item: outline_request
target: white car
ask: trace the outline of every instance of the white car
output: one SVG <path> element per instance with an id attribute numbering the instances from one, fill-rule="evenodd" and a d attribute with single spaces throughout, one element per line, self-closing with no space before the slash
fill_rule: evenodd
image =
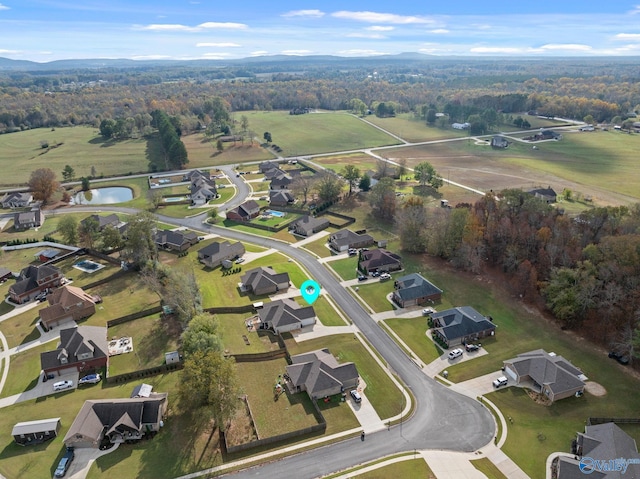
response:
<path id="1" fill-rule="evenodd" d="M 241 257 L 235 260 L 236 265 L 237 264 L 240 264 L 244 262 L 245 260 L 246 259 Z"/>
<path id="2" fill-rule="evenodd" d="M 508 382 L 508 378 L 504 376 L 502 376 L 493 381 L 493 385 L 495 389 L 502 387 L 502 386 L 506 386 Z"/>
<path id="3" fill-rule="evenodd" d="M 391 279 L 391 275 L 388 273 L 382 273 L 379 278 L 381 280 L 379 281 L 383 281 L 390 280 Z"/>
<path id="4" fill-rule="evenodd" d="M 89 374 L 79 379 L 78 383 L 79 385 L 84 384 L 96 384 L 100 382 L 101 378 L 100 374 Z"/>
<path id="5" fill-rule="evenodd" d="M 448 357 L 451 360 L 455 359 L 463 355 L 463 353 L 462 349 L 458 348 L 455 349 L 449 352 Z"/>
<path id="6" fill-rule="evenodd" d="M 360 403 L 362 399 L 361 396 L 357 390 L 351 390 L 350 393 L 355 403 Z"/>
<path id="7" fill-rule="evenodd" d="M 60 381 L 53 384 L 53 390 L 56 391 L 60 391 L 68 389 L 73 387 L 73 381 L 69 380 L 63 380 L 65 381 Z"/>
<path id="8" fill-rule="evenodd" d="M 427 315 L 435 313 L 436 311 L 435 309 L 431 307 L 426 307 L 428 308 L 424 308 L 422 311 L 423 316 L 427 316 Z"/>

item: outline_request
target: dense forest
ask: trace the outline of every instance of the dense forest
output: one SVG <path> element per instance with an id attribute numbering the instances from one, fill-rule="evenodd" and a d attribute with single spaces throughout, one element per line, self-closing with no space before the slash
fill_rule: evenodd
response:
<path id="1" fill-rule="evenodd" d="M 360 100 L 369 108 L 374 108 L 377 101 L 393 105 L 394 113 L 419 112 L 426 106 L 447 113 L 450 121 L 466 121 L 469 116 L 491 109 L 507 114 L 533 110 L 543 115 L 580 119 L 591 116 L 594 121 L 620 123 L 640 109 L 640 84 L 637 64 L 626 60 L 551 60 L 547 61 L 471 60 L 419 60 L 412 59 L 341 61 L 315 60 L 309 58 L 295 61 L 250 62 L 240 65 L 204 66 L 200 63 L 193 64 L 120 68 L 114 67 L 44 71 L 0 71 L 0 133 L 32 128 L 84 124 L 99 126 L 103 119 L 122 119 L 134 124 L 140 134 L 150 123 L 150 113 L 156 109 L 178 118 L 185 133 L 207 125 L 211 119 L 206 104 L 213 97 L 221 97 L 232 111 L 263 110 L 289 110 L 293 108 L 350 109 L 354 98 Z"/>

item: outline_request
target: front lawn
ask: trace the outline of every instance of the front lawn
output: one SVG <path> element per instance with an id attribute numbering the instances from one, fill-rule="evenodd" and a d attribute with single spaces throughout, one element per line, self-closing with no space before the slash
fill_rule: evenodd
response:
<path id="1" fill-rule="evenodd" d="M 53 341 L 11 356 L 8 376 L 7 380 L 1 393 L 1 397 L 7 397 L 24 392 L 34 387 L 40 378 L 41 364 L 39 355 L 43 352 L 55 349 L 57 344 Z M 1 416 L 6 414 L 3 412 Z"/>
<path id="2" fill-rule="evenodd" d="M 0 322 L 0 330 L 4 335 L 10 348 L 12 348 L 36 339 L 40 337 L 40 333 L 36 327 L 37 322 L 39 318 L 39 310 L 45 307 L 49 303 L 41 303 L 41 307 L 29 310 Z M 2 304 L 7 304 L 3 302 Z"/>
<path id="3" fill-rule="evenodd" d="M 428 364 L 439 357 L 443 353 L 438 346 L 426 336 L 427 325 L 427 321 L 426 317 L 419 317 L 417 318 L 395 318 L 384 320 L 385 324 L 393 330 L 405 343 L 411 350 L 415 354 L 426 364 Z"/>
<path id="4" fill-rule="evenodd" d="M 333 269 L 344 281 L 349 280 L 356 279 L 358 275 L 357 270 L 356 272 L 358 261 L 358 255 L 346 258 L 328 262 L 327 265 Z"/>
<path id="5" fill-rule="evenodd" d="M 306 243 L 302 248 L 310 251 L 323 258 L 325 257 L 329 257 L 333 255 L 332 250 L 328 246 L 328 236 L 323 236 L 323 237 L 312 242 Z"/>
<path id="6" fill-rule="evenodd" d="M 327 298 L 320 296 L 313 304 L 314 309 L 321 323 L 325 326 L 345 326 L 347 324 L 337 312 Z M 342 313 L 345 318 L 347 317 Z"/>
<path id="7" fill-rule="evenodd" d="M 393 280 L 381 281 L 377 278 L 374 278 L 357 286 L 358 290 L 356 294 L 360 296 L 364 302 L 376 312 L 380 312 L 391 311 L 395 309 L 392 303 L 387 298 L 388 295 L 393 292 Z"/>
<path id="8" fill-rule="evenodd" d="M 382 420 L 399 414 L 404 404 L 404 397 L 392 381 L 355 336 L 350 334 L 343 334 L 319 338 L 297 343 L 292 339 L 287 339 L 287 346 L 291 355 L 301 354 L 323 348 L 327 348 L 337 359 L 339 363 L 348 362 L 354 362 L 360 375 L 368 385 L 365 390 L 366 400 L 370 401 Z"/>
<path id="9" fill-rule="evenodd" d="M 359 479 L 377 479 L 400 478 L 415 478 L 436 479 L 428 465 L 422 458 L 419 459 L 414 459 L 393 463 L 383 467 L 355 476 Z"/>
<path id="10" fill-rule="evenodd" d="M 497 467 L 492 461 L 485 457 L 485 458 L 474 460 L 470 462 L 474 467 L 485 475 L 489 479 L 508 479 Z"/>

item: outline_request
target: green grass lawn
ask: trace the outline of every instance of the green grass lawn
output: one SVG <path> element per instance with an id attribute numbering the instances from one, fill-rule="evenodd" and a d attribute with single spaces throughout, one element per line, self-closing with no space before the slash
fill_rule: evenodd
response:
<path id="1" fill-rule="evenodd" d="M 68 164 L 73 167 L 77 178 L 91 175 L 91 168 L 95 167 L 98 176 L 102 175 L 109 176 L 126 174 L 130 172 L 148 172 L 151 157 L 155 158 L 157 138 L 145 139 L 133 139 L 118 141 L 104 141 L 96 128 L 80 126 L 54 129 L 42 128 L 7 134 L 0 136 L 0 168 L 3 172 L 1 185 L 19 185 L 27 182 L 32 171 L 39 168 L 51 168 L 60 178 L 62 169 Z M 62 143 L 60 146 L 46 150 L 41 147 L 41 141 L 48 141 L 50 146 Z M 22 168 L 13 168 L 18 163 Z"/>
<path id="2" fill-rule="evenodd" d="M 395 463 L 361 474 L 352 476 L 358 479 L 377 479 L 400 478 L 415 478 L 436 479 L 426 462 L 422 458 L 418 458 Z"/>
<path id="3" fill-rule="evenodd" d="M 380 312 L 391 311 L 395 309 L 391 302 L 387 300 L 387 295 L 393 292 L 393 280 L 390 280 L 381 282 L 377 278 L 374 278 L 362 283 L 357 286 L 358 290 L 356 294 L 360 296 L 364 302 L 370 306 L 375 312 Z"/>
<path id="4" fill-rule="evenodd" d="M 398 415 L 403 405 L 403 396 L 383 370 L 375 361 L 354 335 L 334 335 L 297 343 L 293 340 L 287 340 L 287 346 L 291 355 L 299 354 L 322 348 L 328 348 L 337 359 L 339 363 L 351 361 L 355 363 L 359 373 L 367 385 L 365 390 L 366 400 L 370 401 L 380 417 L 382 419 Z"/>
<path id="5" fill-rule="evenodd" d="M 442 353 L 438 346 L 426 336 L 427 324 L 426 316 L 417 318 L 398 318 L 388 319 L 384 321 L 387 326 L 391 328 L 426 365 L 439 357 Z"/>
<path id="6" fill-rule="evenodd" d="M 344 280 L 349 280 L 356 279 L 358 274 L 356 270 L 358 262 L 358 257 L 356 256 L 346 258 L 337 260 L 326 263 L 330 267 Z"/>
<path id="7" fill-rule="evenodd" d="M 78 259 L 78 257 L 71 257 L 60 262 L 55 265 L 57 267 L 61 270 L 65 277 L 73 279 L 73 286 L 82 288 L 86 285 L 93 283 L 111 276 L 120 270 L 120 268 L 104 260 L 89 256 L 83 256 Z M 92 273 L 86 272 L 73 267 L 80 259 L 89 259 L 93 262 L 103 265 L 104 267 Z"/>
<path id="8" fill-rule="evenodd" d="M 365 120 L 377 125 L 409 142 L 416 142 L 429 141 L 450 138 L 463 137 L 468 135 L 466 131 L 456 130 L 450 127 L 444 129 L 433 126 L 428 126 L 425 121 L 415 118 L 414 113 L 404 113 L 391 118 L 379 118 L 374 115 L 366 116 Z"/>
<path id="9" fill-rule="evenodd" d="M 398 141 L 379 130 L 350 115 L 343 113 L 327 113 L 317 114 L 291 115 L 284 111 L 256 112 L 242 112 L 248 119 L 252 129 L 256 131 L 268 131 L 272 133 L 273 141 L 282 148 L 284 156 L 330 152 L 397 144 Z"/>
<path id="10" fill-rule="evenodd" d="M 0 234 L 0 241 L 7 242 L 14 240 L 36 239 L 41 240 L 48 235 L 56 235 L 58 222 L 63 215 L 53 215 L 49 212 L 45 212 L 45 221 L 39 229 L 31 229 L 24 231 L 16 231 L 13 227 L 13 220 L 9 221 Z M 16 260 L 9 259 L 11 256 L 20 255 L 26 258 L 26 255 L 18 252 L 8 251 L 2 252 L 2 264 L 4 265 L 6 260 L 10 266 L 4 266 L 17 271 L 26 265 L 21 266 L 15 263 Z M 72 215 L 79 221 L 85 218 L 88 214 L 84 213 L 73 213 Z M 34 260 L 33 255 L 31 258 L 26 260 L 28 264 Z M 32 255 L 36 252 L 43 249 L 42 247 L 37 250 L 33 250 Z"/>
<path id="11" fill-rule="evenodd" d="M 2 391 L 1 397 L 7 397 L 24 392 L 34 387 L 39 379 L 39 374 L 41 370 L 40 355 L 44 351 L 54 350 L 56 346 L 55 342 L 51 342 L 19 353 L 11 356 L 9 371 L 6 382 Z"/>
<path id="12" fill-rule="evenodd" d="M 313 304 L 314 309 L 321 323 L 326 326 L 345 326 L 347 324 L 337 312 L 329 301 L 321 295 Z"/>
<path id="13" fill-rule="evenodd" d="M 314 253 L 320 257 L 329 257 L 333 255 L 330 249 L 327 245 L 327 241 L 328 237 L 326 236 L 319 239 L 304 245 L 303 248 L 308 250 Z"/>
<path id="14" fill-rule="evenodd" d="M 49 303 L 42 303 L 41 307 L 27 311 L 0 322 L 0 331 L 4 334 L 10 348 L 12 348 L 36 339 L 40 337 L 39 331 L 37 330 L 36 325 L 39 315 L 39 310 L 45 307 Z"/>
<path id="15" fill-rule="evenodd" d="M 177 350 L 181 328 L 175 321 L 162 319 L 161 315 L 155 314 L 149 316 L 117 325 L 108 329 L 107 334 L 108 339 L 124 337 L 132 337 L 134 351 L 130 353 L 110 357 L 109 364 L 109 372 L 111 376 L 148 368 L 164 364 L 164 353 Z"/>
<path id="16" fill-rule="evenodd" d="M 471 461 L 471 463 L 474 467 L 485 475 L 489 479 L 509 479 L 487 458 L 484 458 L 475 460 Z"/>
<path id="17" fill-rule="evenodd" d="M 265 331 L 247 331 L 245 320 L 255 315 L 252 312 L 242 314 L 216 314 L 219 325 L 220 334 L 225 352 L 232 354 L 251 354 L 271 351 L 279 349 L 279 345 L 275 337 L 271 334 Z M 248 339 L 249 345 L 244 342 L 243 335 Z"/>

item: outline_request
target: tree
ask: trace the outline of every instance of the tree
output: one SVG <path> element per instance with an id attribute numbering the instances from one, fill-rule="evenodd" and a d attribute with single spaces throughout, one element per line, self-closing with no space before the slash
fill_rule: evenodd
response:
<path id="1" fill-rule="evenodd" d="M 219 325 L 217 320 L 214 315 L 207 313 L 201 313 L 192 318 L 186 330 L 182 333 L 181 338 L 182 345 L 181 349 L 184 354 L 188 356 L 194 354 L 198 351 L 205 352 L 221 350 L 221 343 L 219 335 Z"/>
<path id="2" fill-rule="evenodd" d="M 78 221 L 74 216 L 70 215 L 64 215 L 58 223 L 58 231 L 62 236 L 64 242 L 69 245 L 76 245 L 78 241 Z"/>
<path id="3" fill-rule="evenodd" d="M 302 195 L 304 200 L 304 204 L 306 204 L 308 199 L 308 195 L 311 190 L 314 186 L 315 178 L 311 176 L 302 174 L 296 176 L 290 186 L 291 191 L 293 192 L 296 197 Z"/>
<path id="4" fill-rule="evenodd" d="M 112 138 L 114 134 L 114 129 L 116 124 L 114 120 L 110 119 L 105 119 L 101 121 L 99 128 L 100 133 L 103 138 L 108 140 Z"/>
<path id="5" fill-rule="evenodd" d="M 323 201 L 328 202 L 334 202 L 339 198 L 343 185 L 343 181 L 336 175 L 333 172 L 325 171 L 317 175 L 317 179 L 314 185 L 318 194 Z"/>
<path id="6" fill-rule="evenodd" d="M 242 114 L 240 123 L 241 125 L 241 130 L 244 134 L 245 133 L 249 130 L 249 120 L 247 116 Z"/>
<path id="7" fill-rule="evenodd" d="M 422 198 L 415 196 L 410 196 L 404 203 L 397 213 L 396 218 L 402 249 L 412 253 L 421 253 L 426 250 L 428 239 L 426 235 L 426 230 L 428 226 L 428 219 Z"/>
<path id="8" fill-rule="evenodd" d="M 488 128 L 487 122 L 478 114 L 473 114 L 468 117 L 467 121 L 470 125 L 469 130 L 471 134 L 484 134 L 487 132 Z"/>
<path id="9" fill-rule="evenodd" d="M 432 108 L 427 110 L 426 117 L 426 123 L 430 125 L 436 124 L 435 123 L 437 118 L 435 109 Z"/>
<path id="10" fill-rule="evenodd" d="M 89 178 L 85 177 L 82 177 L 81 180 L 81 187 L 82 191 L 88 191 L 91 189 L 90 182 Z"/>
<path id="11" fill-rule="evenodd" d="M 403 176 L 406 174 L 407 170 L 407 159 L 403 157 L 398 160 L 397 173 L 400 180 L 402 181 Z"/>
<path id="12" fill-rule="evenodd" d="M 380 158 L 376 160 L 376 171 L 375 176 L 378 180 L 379 179 L 386 177 L 391 176 L 390 165 L 386 160 Z"/>
<path id="13" fill-rule="evenodd" d="M 351 164 L 347 164 L 342 171 L 342 176 L 346 179 L 349 186 L 349 195 L 353 194 L 352 193 L 352 189 L 355 185 L 360 177 L 361 176 L 359 168 Z"/>
<path id="14" fill-rule="evenodd" d="M 362 191 L 369 191 L 371 182 L 371 178 L 366 174 L 364 174 L 361 178 L 359 184 L 359 189 Z"/>
<path id="15" fill-rule="evenodd" d="M 219 212 L 218 208 L 214 206 L 208 211 L 208 215 L 211 223 L 216 223 L 219 219 L 219 215 L 218 217 Z"/>
<path id="16" fill-rule="evenodd" d="M 122 236 L 118 230 L 112 225 L 107 225 L 102 231 L 100 235 L 100 242 L 102 251 L 110 251 L 119 249 L 122 247 L 124 242 Z"/>
<path id="17" fill-rule="evenodd" d="M 156 189 L 150 189 L 147 194 L 147 198 L 149 203 L 149 209 L 152 211 L 156 211 L 163 202 L 163 197 L 162 192 Z"/>
<path id="18" fill-rule="evenodd" d="M 140 268 L 145 265 L 148 261 L 154 261 L 157 257 L 157 247 L 154 240 L 154 232 L 156 228 L 156 222 L 154 216 L 147 212 L 140 212 L 132 217 L 128 224 L 127 235 L 127 239 L 125 243 L 124 256 L 134 263 L 135 266 Z"/>
<path id="19" fill-rule="evenodd" d="M 433 188 L 437 190 L 443 184 L 443 180 L 438 176 L 433 166 L 428 162 L 423 162 L 414 167 L 414 177 L 422 187 L 428 184 Z"/>
<path id="20" fill-rule="evenodd" d="M 222 140 L 220 139 L 218 139 L 216 143 L 216 149 L 218 153 L 222 153 L 224 150 L 224 145 Z"/>
<path id="21" fill-rule="evenodd" d="M 388 177 L 384 177 L 377 182 L 371 189 L 369 193 L 369 202 L 372 208 L 372 216 L 386 220 L 390 220 L 394 217 L 396 205 L 395 184 L 394 180 Z"/>
<path id="22" fill-rule="evenodd" d="M 69 165 L 65 165 L 65 166 L 62 172 L 62 176 L 65 181 L 69 181 L 74 178 L 75 174 L 75 172 L 73 168 Z"/>
<path id="23" fill-rule="evenodd" d="M 99 226 L 98 220 L 92 217 L 88 217 L 79 224 L 78 229 L 79 240 L 81 245 L 88 248 L 93 248 L 95 243 L 100 235 Z"/>
<path id="24" fill-rule="evenodd" d="M 360 99 L 359 98 L 355 98 L 349 101 L 349 105 L 353 114 L 356 114 L 364 117 L 367 111 L 367 107 L 365 103 Z"/>
<path id="25" fill-rule="evenodd" d="M 269 144 L 272 142 L 272 137 L 271 133 L 267 131 L 268 132 L 264 132 L 263 137 L 265 141 Z"/>
<path id="26" fill-rule="evenodd" d="M 583 118 L 583 121 L 587 124 L 592 125 L 596 123 L 593 116 L 590 113 Z"/>
<path id="27" fill-rule="evenodd" d="M 40 168 L 32 172 L 28 184 L 29 188 L 33 195 L 34 200 L 41 201 L 46 204 L 53 194 L 59 187 L 60 185 L 56 178 L 55 172 L 48 168 Z"/>

